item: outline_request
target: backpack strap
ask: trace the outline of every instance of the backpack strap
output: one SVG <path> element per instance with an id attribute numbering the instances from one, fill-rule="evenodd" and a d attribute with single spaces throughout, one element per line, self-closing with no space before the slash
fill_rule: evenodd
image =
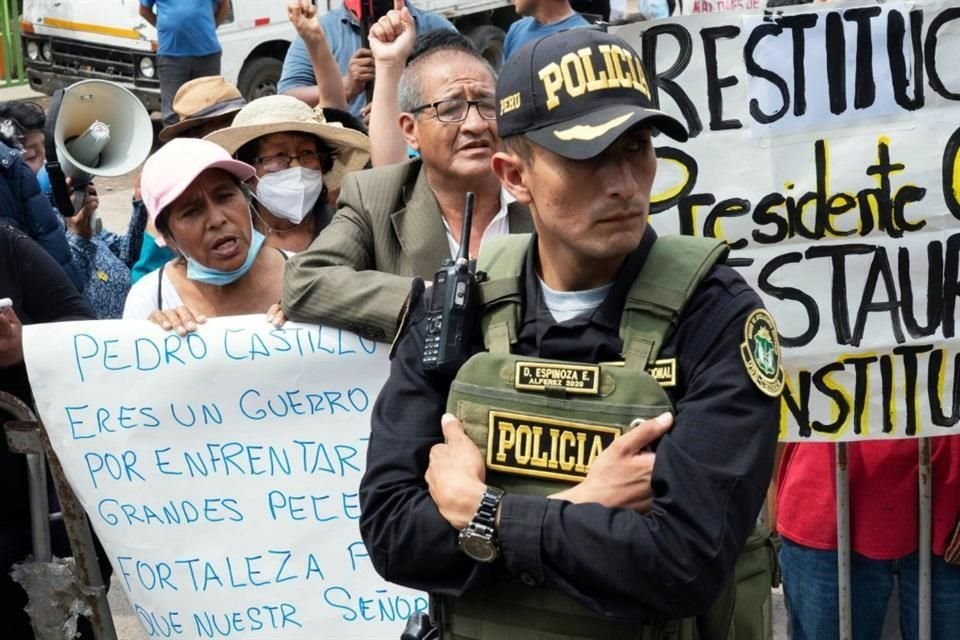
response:
<path id="1" fill-rule="evenodd" d="M 484 337 L 484 344 L 491 353 L 510 353 L 512 345 L 517 342 L 518 328 L 521 321 L 522 297 L 523 284 L 521 278 L 527 249 L 531 239 L 531 234 L 510 234 L 489 240 L 478 258 L 478 270 L 486 274 L 485 280 L 480 283 L 481 327 Z"/>
<path id="2" fill-rule="evenodd" d="M 163 301 L 162 290 L 163 276 L 166 263 L 164 263 L 159 269 L 157 289 L 157 310 L 163 311 Z"/>
<path id="3" fill-rule="evenodd" d="M 699 284 L 714 265 L 725 260 L 729 247 L 721 240 L 677 235 L 666 235 L 657 238 L 638 276 L 627 294 L 620 326 L 620 336 L 623 342 L 623 353 L 626 368 L 644 369 L 653 364 L 660 349 L 674 328 L 684 307 Z"/>

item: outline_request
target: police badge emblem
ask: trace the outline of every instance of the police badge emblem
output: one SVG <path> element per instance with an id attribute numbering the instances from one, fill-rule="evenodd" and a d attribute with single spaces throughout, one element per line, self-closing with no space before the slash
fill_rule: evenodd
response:
<path id="1" fill-rule="evenodd" d="M 758 309 L 751 313 L 745 324 L 744 339 L 740 349 L 742 359 L 750 377 L 763 393 L 772 397 L 780 396 L 784 386 L 784 375 L 782 371 L 779 340 L 774 320 L 766 310 Z"/>

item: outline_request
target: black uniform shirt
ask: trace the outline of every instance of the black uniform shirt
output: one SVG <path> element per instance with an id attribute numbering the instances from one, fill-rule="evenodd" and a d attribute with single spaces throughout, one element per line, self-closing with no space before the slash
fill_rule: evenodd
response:
<path id="1" fill-rule="evenodd" d="M 675 408 L 674 427 L 657 444 L 652 486 L 655 500 L 649 513 L 509 493 L 502 500 L 498 533 L 502 557 L 490 566 L 471 561 L 457 546 L 457 532 L 440 515 L 424 481 L 431 447 L 443 440 L 440 425 L 451 378 L 422 370 L 420 356 L 424 338 L 422 305 L 399 344 L 390 375 L 374 407 L 366 473 L 361 484 L 361 531 L 374 566 L 387 580 L 436 593 L 456 596 L 485 580 L 518 580 L 528 585 L 555 588 L 605 616 L 653 621 L 702 614 L 729 580 L 737 556 L 760 510 L 771 475 L 778 428 L 778 400 L 762 394 L 747 374 L 739 352 L 747 316 L 762 305 L 757 295 L 733 269 L 722 265 L 713 268 L 695 292 L 658 357 L 677 359 L 677 385 L 667 390 Z M 528 251 L 524 279 L 526 304 L 515 352 L 523 355 L 581 362 L 620 361 L 619 321 L 626 294 L 649 253 L 656 234 L 649 228 L 641 244 L 625 261 L 603 304 L 590 316 L 556 324 L 543 307 L 532 251 Z M 483 350 L 479 335 L 475 351 Z"/>

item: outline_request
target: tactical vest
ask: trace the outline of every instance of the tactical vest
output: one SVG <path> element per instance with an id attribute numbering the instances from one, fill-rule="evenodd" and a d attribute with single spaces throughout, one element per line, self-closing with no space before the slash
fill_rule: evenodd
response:
<path id="1" fill-rule="evenodd" d="M 523 284 L 521 274 L 530 235 L 510 235 L 488 245 L 480 256 L 479 267 L 488 277 L 481 285 L 482 327 L 487 352 L 476 354 L 461 368 L 451 386 L 446 409 L 461 419 L 466 432 L 482 451 L 487 464 L 487 482 L 510 493 L 547 496 L 584 479 L 592 458 L 637 422 L 675 409 L 663 388 L 676 383 L 675 361 L 657 360 L 658 353 L 672 331 L 686 303 L 709 270 L 726 256 L 727 248 L 722 242 L 683 236 L 659 237 L 627 295 L 620 325 L 624 362 L 596 365 L 553 361 L 510 354 L 521 323 Z M 730 583 L 706 615 L 654 624 L 603 618 L 565 595 L 550 589 L 503 581 L 473 590 L 459 598 L 440 598 L 438 611 L 445 639 L 466 640 L 667 640 L 723 640 L 731 636 L 735 592 Z"/>

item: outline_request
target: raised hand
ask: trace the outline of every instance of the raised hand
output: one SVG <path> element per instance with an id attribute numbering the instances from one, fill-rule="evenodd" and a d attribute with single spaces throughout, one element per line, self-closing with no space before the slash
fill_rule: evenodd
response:
<path id="1" fill-rule="evenodd" d="M 370 45 L 373 56 L 377 63 L 395 63 L 404 64 L 413 48 L 416 37 L 416 27 L 412 16 L 402 0 L 394 0 L 394 8 L 381 18 L 371 27 L 369 35 Z"/>
<path id="2" fill-rule="evenodd" d="M 316 7 L 308 0 L 298 0 L 288 3 L 287 8 L 288 18 L 301 38 L 305 41 L 311 41 L 319 39 L 324 39 L 325 35 L 319 22 L 316 18 L 317 12 Z"/>

